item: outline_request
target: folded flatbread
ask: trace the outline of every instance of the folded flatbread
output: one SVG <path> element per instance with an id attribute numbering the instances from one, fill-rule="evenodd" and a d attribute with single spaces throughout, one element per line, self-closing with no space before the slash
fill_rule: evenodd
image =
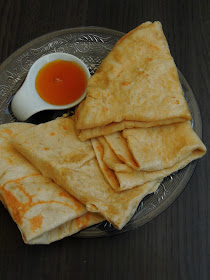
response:
<path id="1" fill-rule="evenodd" d="M 122 132 L 117 132 L 107 136 L 91 139 L 102 172 L 107 180 L 115 191 L 123 191 L 157 179 L 161 179 L 182 168 L 183 168 L 192 161 L 201 157 L 206 153 L 206 148 L 195 132 L 193 130 L 190 122 L 183 122 L 185 123 L 180 123 L 148 128 L 139 128 L 127 129 Z M 97 156 L 101 153 L 103 149 L 103 154 L 101 159 Z M 134 169 L 130 168 L 134 162 Z"/>
<path id="2" fill-rule="evenodd" d="M 133 30 L 120 39 L 109 54 L 102 62 L 97 71 L 88 81 L 87 96 L 85 100 L 80 104 L 76 113 L 76 127 L 80 139 L 83 140 L 98 136 L 105 135 L 128 128 L 139 127 L 148 127 L 179 122 L 183 122 L 192 118 L 187 106 L 179 79 L 176 66 L 172 57 L 160 22 L 146 22 Z"/>
<path id="3" fill-rule="evenodd" d="M 11 138 L 15 135 L 33 126 L 33 125 L 21 123 L 12 123 L 0 126 L 0 199 L 7 209 L 19 228 L 21 232 L 24 242 L 30 244 L 47 244 L 73 234 L 88 226 L 101 222 L 104 218 L 97 214 L 87 212 L 85 206 L 51 180 L 43 176 L 30 162 L 14 149 L 10 142 Z"/>
<path id="4" fill-rule="evenodd" d="M 191 157 L 191 160 L 202 157 L 206 153 L 206 148 L 193 129 L 190 122 L 188 122 L 165 125 L 157 127 L 145 128 L 127 129 L 122 132 L 122 136 L 126 139 L 128 146 L 140 170 L 149 171 L 154 171 L 166 169 L 171 167 L 180 162 L 182 167 L 186 165 L 185 161 L 190 161 L 186 158 Z"/>
<path id="5" fill-rule="evenodd" d="M 130 167 L 136 170 L 140 170 L 139 165 L 136 161 L 134 157 L 129 149 L 128 144 L 125 138 L 123 137 L 121 132 L 117 132 L 103 136 L 97 138 L 100 142 L 100 139 L 105 138 L 106 141 L 104 141 L 104 143 L 107 142 L 108 143 L 110 147 L 118 158 L 118 160 L 122 161 L 124 163 L 129 167 Z M 117 171 L 115 166 L 113 170 Z M 129 174 L 131 171 L 132 169 L 130 169 L 130 170 Z M 108 157 L 107 155 L 107 159 L 108 161 Z"/>
<path id="6" fill-rule="evenodd" d="M 135 212 L 141 200 L 148 194 L 159 186 L 160 181 L 154 181 L 121 193 L 116 193 L 105 179 L 100 169 L 90 140 L 83 142 L 80 141 L 76 134 L 75 128 L 75 124 L 72 118 L 60 118 L 28 129 L 19 134 L 13 139 L 13 143 L 17 150 L 21 153 L 39 169 L 43 175 L 52 179 L 59 185 L 66 190 L 84 204 L 89 212 L 97 212 L 102 215 L 118 229 L 121 229 L 131 218 Z"/>

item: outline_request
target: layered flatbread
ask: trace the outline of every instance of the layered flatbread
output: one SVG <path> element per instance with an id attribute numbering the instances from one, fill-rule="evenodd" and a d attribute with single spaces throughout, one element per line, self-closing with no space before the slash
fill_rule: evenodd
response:
<path id="1" fill-rule="evenodd" d="M 157 179 L 161 179 L 182 168 L 183 168 L 192 161 L 202 157 L 206 152 L 206 147 L 192 129 L 190 122 L 186 122 L 182 123 L 166 125 L 157 127 L 145 128 L 139 128 L 127 129 L 123 131 L 121 137 L 119 132 L 112 134 L 107 137 L 102 136 L 97 138 L 91 139 L 101 170 L 107 180 L 115 191 L 123 191 Z M 103 153 L 101 159 L 97 156 L 101 153 Z M 135 161 L 134 169 L 130 167 Z"/>
<path id="2" fill-rule="evenodd" d="M 102 62 L 97 71 L 88 81 L 87 96 L 85 100 L 80 104 L 76 114 L 76 126 L 79 137 L 82 140 L 108 134 L 128 128 L 139 127 L 147 127 L 156 126 L 178 122 L 183 122 L 191 119 L 191 115 L 187 106 L 179 79 L 176 66 L 172 57 L 160 22 L 146 22 L 130 32 L 120 39 L 109 54 Z"/>
<path id="3" fill-rule="evenodd" d="M 92 145 L 90 141 L 81 142 L 76 134 L 74 121 L 70 118 L 59 118 L 57 119 L 31 128 L 19 134 L 13 139 L 13 143 L 17 150 L 23 154 L 29 160 L 41 171 L 43 175 L 52 179 L 65 189 L 85 205 L 88 211 L 100 213 L 102 215 L 118 229 L 121 229 L 131 218 L 135 212 L 141 200 L 148 194 L 159 186 L 160 181 L 154 181 L 121 193 L 116 193 L 105 179 L 98 165 Z M 62 154 L 60 151 L 62 148 Z M 76 165 L 74 159 L 77 163 Z"/>
<path id="4" fill-rule="evenodd" d="M 14 149 L 10 142 L 11 138 L 15 135 L 33 126 L 33 125 L 21 123 L 13 123 L 0 126 L 0 199 L 7 209 L 19 228 L 21 232 L 24 242 L 28 244 L 47 244 L 73 234 L 86 227 L 104 221 L 103 217 L 97 214 L 87 212 L 85 206 L 67 192 L 60 187 L 51 180 L 43 176 L 30 162 Z"/>
<path id="5" fill-rule="evenodd" d="M 114 132 L 116 133 L 109 134 L 104 136 L 105 139 L 108 144 L 115 154 L 119 159 L 121 161 L 127 165 L 128 166 L 136 170 L 139 170 L 139 166 L 129 149 L 128 144 L 125 138 L 123 137 L 121 132 Z M 103 136 L 100 137 L 98 137 L 99 142 L 102 137 L 103 139 Z M 116 170 L 115 167 L 114 170 Z"/>
<path id="6" fill-rule="evenodd" d="M 145 128 L 127 129 L 122 132 L 122 136 L 126 139 L 128 146 L 140 170 L 149 171 L 154 171 L 166 169 L 171 167 L 180 162 L 182 167 L 186 165 L 184 160 L 188 161 L 187 158 L 192 156 L 194 159 L 202 157 L 206 153 L 206 148 L 193 129 L 190 122 L 188 122 L 166 125 L 161 126 L 157 127 Z"/>

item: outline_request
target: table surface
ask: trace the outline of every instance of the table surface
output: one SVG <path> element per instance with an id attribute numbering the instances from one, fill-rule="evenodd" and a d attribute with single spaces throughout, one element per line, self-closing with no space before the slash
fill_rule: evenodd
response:
<path id="1" fill-rule="evenodd" d="M 5 209 L 0 204 L 0 279 L 31 279 L 116 279 L 171 279 L 210 279 L 209 270 L 209 245 L 208 241 L 210 221 L 209 216 L 210 205 L 208 201 L 209 195 L 208 189 L 209 183 L 209 153 L 198 162 L 195 172 L 181 195 L 160 215 L 145 225 L 135 230 L 117 236 L 93 239 L 80 239 L 69 237 L 48 246 L 33 246 L 25 245 L 16 226 Z M 81 26 L 97 26 L 111 28 L 123 32 L 127 32 L 147 20 L 159 20 L 162 24 L 173 57 L 178 67 L 187 79 L 193 90 L 201 111 L 203 126 L 203 141 L 209 149 L 210 132 L 209 128 L 210 122 L 209 112 L 210 100 L 209 96 L 210 80 L 208 51 L 210 47 L 210 24 L 209 1 L 164 1 L 155 0 L 147 1 L 112 0 L 102 1 L 75 0 L 67 1 L 41 1 L 0 0 L 0 62 L 4 61 L 9 55 L 31 40 L 52 31 Z"/>

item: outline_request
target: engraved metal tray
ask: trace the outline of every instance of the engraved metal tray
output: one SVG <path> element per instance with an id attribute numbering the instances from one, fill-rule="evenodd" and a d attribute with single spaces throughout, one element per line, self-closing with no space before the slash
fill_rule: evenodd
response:
<path id="1" fill-rule="evenodd" d="M 40 57 L 46 54 L 54 52 L 64 52 L 72 54 L 78 57 L 84 61 L 92 74 L 96 71 L 102 60 L 110 51 L 114 45 L 124 34 L 114 30 L 96 27 L 81 27 L 79 28 L 67 29 L 54 32 L 38 38 L 28 43 L 18 50 L 7 59 L 3 63 L 0 67 L 0 124 L 17 121 L 10 110 L 10 105 L 12 97 L 20 87 L 33 63 Z M 134 229 L 146 223 L 164 211 L 177 197 L 185 187 L 194 171 L 196 164 L 196 160 L 183 169 L 164 179 L 158 190 L 155 193 L 148 196 L 141 202 L 134 216 L 124 228 L 120 231 L 116 230 L 110 223 L 104 222 L 86 229 L 75 235 L 75 237 L 97 237 L 117 234 Z M 179 76 L 188 105 L 192 114 L 192 124 L 195 131 L 201 139 L 202 127 L 199 109 L 192 90 L 184 77 L 179 70 Z M 27 121 L 37 124 L 48 121 L 62 115 L 66 111 L 47 111 L 36 114 Z"/>

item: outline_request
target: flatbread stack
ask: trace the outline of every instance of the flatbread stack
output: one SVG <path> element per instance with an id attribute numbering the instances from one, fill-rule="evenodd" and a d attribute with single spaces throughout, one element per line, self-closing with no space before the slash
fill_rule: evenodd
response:
<path id="1" fill-rule="evenodd" d="M 91 140 L 96 154 L 100 153 L 100 149 L 103 149 L 103 164 L 100 165 L 102 172 L 112 187 L 117 191 L 124 191 L 154 180 L 161 179 L 182 168 L 195 159 L 202 157 L 205 153 L 206 149 L 202 142 L 193 130 L 191 126 L 190 122 L 185 122 L 168 125 L 164 125 L 156 127 L 126 129 L 122 132 L 116 132 L 112 134 L 95 138 Z"/>
<path id="2" fill-rule="evenodd" d="M 161 182 L 164 177 L 185 166 L 192 160 L 199 158 L 205 154 L 206 148 L 198 137 L 194 132 L 189 122 L 150 128 L 141 128 L 127 129 L 122 132 L 128 139 L 124 138 L 123 146 L 117 145 L 122 150 L 120 154 L 114 148 L 115 143 L 113 135 L 91 139 L 92 140 L 81 141 L 78 137 L 76 133 L 74 117 L 68 117 L 58 119 L 32 127 L 20 133 L 14 137 L 12 143 L 14 147 L 40 170 L 44 177 L 50 178 L 86 206 L 88 211 L 100 214 L 116 228 L 120 230 L 133 216 L 141 200 L 147 195 L 156 191 Z M 128 165 L 126 159 L 126 152 L 128 160 L 134 164 L 135 169 Z M 151 142 L 150 150 L 145 144 Z M 152 162 L 148 163 L 151 156 Z M 141 170 L 141 168 L 147 169 L 147 171 Z M 139 132 L 138 138 L 135 138 Z M 135 157 L 131 154 L 134 153 Z"/>
<path id="3" fill-rule="evenodd" d="M 42 176 L 42 175 L 29 161 L 16 151 L 10 142 L 11 138 L 16 134 L 27 129 L 33 125 L 21 123 L 10 123 L 12 124 L 0 125 L 0 132 L 0 199 L 5 206 L 20 229 L 24 242 L 28 244 L 47 244 L 73 234 L 81 230 L 86 227 L 96 224 L 104 220 L 104 218 L 98 214 L 90 213 L 86 210 L 85 206 L 51 180 Z"/>
<path id="4" fill-rule="evenodd" d="M 159 180 L 184 167 L 192 161 L 203 156 L 207 150 L 190 125 L 191 115 L 186 102 L 179 79 L 177 69 L 171 54 L 160 22 L 146 22 L 122 37 L 103 61 L 97 71 L 89 80 L 86 99 L 80 104 L 75 114 L 76 130 L 80 141 L 91 140 L 101 171 L 109 184 L 116 192 L 122 192 L 155 180 Z"/>
<path id="5" fill-rule="evenodd" d="M 104 218 L 113 224 L 117 229 L 121 229 L 131 218 L 135 212 L 141 200 L 148 194 L 156 190 L 159 185 L 161 180 L 155 180 L 129 190 L 119 193 L 114 191 L 103 175 L 100 169 L 90 140 L 83 142 L 79 139 L 76 133 L 74 120 L 71 118 L 58 118 L 50 122 L 38 125 L 28 129 L 13 138 L 13 143 L 14 147 L 39 169 L 44 176 L 53 179 L 59 185 L 85 205 L 88 211 L 101 214 Z"/>
<path id="6" fill-rule="evenodd" d="M 192 161 L 202 157 L 206 152 L 206 148 L 194 131 L 190 123 L 191 117 L 182 89 L 175 64 L 169 50 L 160 22 L 146 22 L 130 32 L 121 39 L 103 61 L 97 71 L 88 82 L 87 97 L 78 107 L 74 116 L 70 117 L 65 116 L 43 124 L 28 127 L 23 129 L 10 138 L 3 139 L 3 145 L 8 145 L 8 152 L 0 152 L 0 160 L 3 161 L 0 179 L 0 197 L 21 230 L 24 238 L 29 243 L 41 242 L 48 243 L 59 238 L 57 230 L 62 237 L 72 234 L 82 228 L 106 219 L 118 230 L 122 229 L 135 213 L 141 200 L 149 194 L 155 192 L 164 178 L 174 172 L 184 167 Z M 5 190 L 11 185 L 14 198 L 13 208 L 8 200 Z M 48 210 L 49 205 L 55 207 L 52 211 L 57 214 L 58 220 L 54 219 L 52 224 Z M 16 203 L 17 199 L 29 208 L 28 212 L 23 212 L 23 207 Z M 45 218 L 40 218 L 44 227 L 39 227 L 40 223 L 38 216 L 44 214 L 49 222 L 45 222 Z M 36 229 L 34 233 L 30 226 L 31 220 L 35 219 Z M 18 159 L 14 165 L 9 159 L 12 155 Z M 55 209 L 60 207 L 64 207 L 63 214 Z M 59 196 L 61 186 L 66 195 Z M 53 201 L 60 202 L 52 205 L 47 202 L 52 200 L 53 196 Z M 37 206 L 36 202 L 41 200 L 46 201 Z M 21 169 L 22 160 L 27 168 Z M 42 194 L 39 198 L 39 189 L 43 189 Z M 72 205 L 67 212 L 66 204 Z M 21 222 L 16 218 L 21 216 Z M 45 204 L 50 204 L 44 209 Z M 78 220 L 82 226 L 78 226 Z M 49 188 L 50 192 L 44 190 Z"/>
<path id="7" fill-rule="evenodd" d="M 102 62 L 97 71 L 88 81 L 87 96 L 85 100 L 80 104 L 76 113 L 76 127 L 80 139 L 84 140 L 108 134 L 128 128 L 139 127 L 149 127 L 178 122 L 190 121 L 191 117 L 179 80 L 176 66 L 172 57 L 160 22 L 146 22 L 130 32 L 120 39 L 108 55 Z"/>

